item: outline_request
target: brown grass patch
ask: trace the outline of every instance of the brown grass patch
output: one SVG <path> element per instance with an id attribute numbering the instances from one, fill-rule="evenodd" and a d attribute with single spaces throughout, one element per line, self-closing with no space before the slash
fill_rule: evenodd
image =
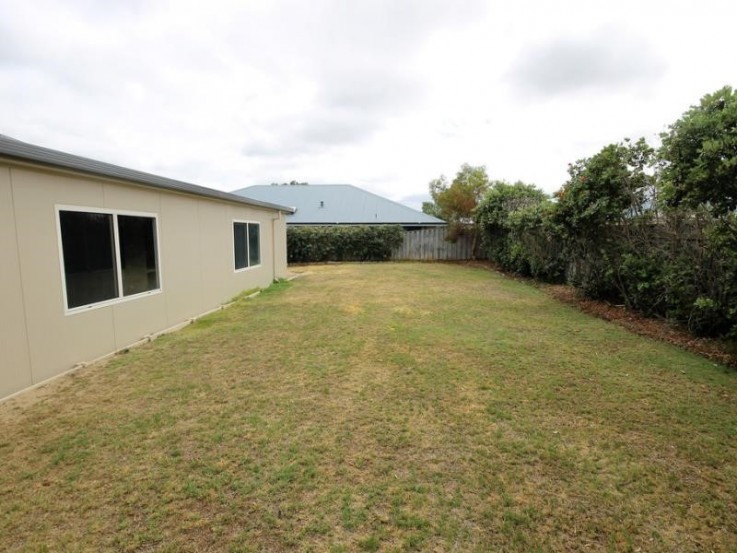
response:
<path id="1" fill-rule="evenodd" d="M 0 548 L 4 550 L 235 551 L 407 551 L 737 550 L 737 434 L 737 379 L 734 372 L 665 344 L 656 343 L 562 305 L 532 287 L 477 268 L 405 263 L 325 265 L 296 269 L 310 274 L 205 318 L 179 332 L 58 381 L 32 401 L 20 397 L 0 405 L 2 421 L 0 491 Z"/>

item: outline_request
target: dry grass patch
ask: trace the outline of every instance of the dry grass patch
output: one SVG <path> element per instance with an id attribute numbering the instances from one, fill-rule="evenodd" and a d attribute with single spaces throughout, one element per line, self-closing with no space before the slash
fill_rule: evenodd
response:
<path id="1" fill-rule="evenodd" d="M 667 345 L 654 343 L 559 304 L 537 290 L 480 269 L 428 264 L 350 264 L 309 267 L 309 274 L 205 318 L 183 330 L 63 380 L 36 402 L 11 400 L 0 406 L 3 428 L 0 440 L 0 550 L 240 551 L 567 551 L 571 550 L 728 551 L 737 549 L 737 379 L 735 373 Z"/>

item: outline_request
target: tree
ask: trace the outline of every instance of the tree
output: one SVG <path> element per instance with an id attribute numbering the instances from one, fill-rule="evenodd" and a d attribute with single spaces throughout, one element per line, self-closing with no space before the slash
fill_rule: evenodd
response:
<path id="1" fill-rule="evenodd" d="M 669 131 L 661 135 L 662 141 L 660 156 L 664 164 L 663 171 L 667 201 L 674 206 L 683 204 L 689 207 L 704 205 L 710 206 L 718 215 L 737 210 L 737 94 L 730 86 L 726 86 L 702 98 L 698 106 L 693 106 L 677 121 L 669 127 Z"/>
<path id="2" fill-rule="evenodd" d="M 560 242 L 552 217 L 555 206 L 545 192 L 535 186 L 518 181 L 513 184 L 502 181 L 494 181 L 476 209 L 476 222 L 482 237 L 482 246 L 490 259 L 505 268 L 525 275 L 552 281 L 562 281 L 564 267 Z"/>
<path id="3" fill-rule="evenodd" d="M 422 202 L 422 212 L 429 215 L 436 217 L 441 218 L 440 210 L 437 205 L 433 202 L 429 201 Z"/>
<path id="4" fill-rule="evenodd" d="M 300 182 L 293 180 L 289 182 L 279 183 L 274 182 L 270 184 L 272 185 L 270 186 L 304 186 L 310 184 L 306 182 Z"/>
<path id="5" fill-rule="evenodd" d="M 654 194 L 655 177 L 647 171 L 653 166 L 654 151 L 643 138 L 633 143 L 627 138 L 623 142 L 606 146 L 599 152 L 590 158 L 585 158 L 568 165 L 569 179 L 556 194 L 558 198 L 557 218 L 572 238 L 595 239 L 605 225 L 641 214 L 654 207 Z"/>
<path id="6" fill-rule="evenodd" d="M 534 185 L 526 184 L 520 181 L 513 184 L 503 181 L 494 181 L 490 186 L 489 190 L 483 199 L 477 211 L 477 221 L 493 228 L 501 229 L 506 228 L 510 214 L 516 211 L 545 201 L 548 197 L 545 193 Z"/>
<path id="7" fill-rule="evenodd" d="M 558 200 L 553 221 L 560 227 L 569 259 L 568 278 L 589 296 L 619 301 L 623 299 L 630 305 L 629 279 L 624 277 L 622 269 L 628 256 L 633 257 L 641 265 L 647 263 L 648 267 L 636 269 L 649 272 L 652 259 L 641 259 L 642 243 L 652 234 L 648 228 L 655 205 L 655 178 L 651 170 L 655 151 L 642 139 L 633 143 L 628 139 L 623 142 L 608 145 L 592 157 L 579 160 L 569 166 L 569 180 L 557 194 Z"/>
<path id="8" fill-rule="evenodd" d="M 454 239 L 459 235 L 469 230 L 473 222 L 475 210 L 479 202 L 489 187 L 489 180 L 484 166 L 472 166 L 468 164 L 463 164 L 451 184 L 443 174 L 429 183 L 429 191 L 434 203 L 422 206 L 425 213 L 431 213 L 448 222 L 449 226 L 449 238 Z"/>
<path id="9" fill-rule="evenodd" d="M 728 85 L 713 93 L 705 95 L 697 106 L 693 106 L 661 136 L 663 144 L 659 152 L 662 166 L 664 196 L 668 204 L 680 208 L 674 211 L 687 213 L 687 221 L 692 225 L 698 221 L 698 246 L 691 256 L 685 256 L 682 266 L 690 268 L 677 281 L 679 294 L 670 294 L 680 299 L 676 304 L 679 314 L 686 315 L 689 328 L 699 333 L 710 334 L 729 333 L 733 339 L 737 339 L 737 256 L 734 252 L 737 245 L 737 92 Z M 692 246 L 692 241 L 685 244 L 686 248 Z"/>

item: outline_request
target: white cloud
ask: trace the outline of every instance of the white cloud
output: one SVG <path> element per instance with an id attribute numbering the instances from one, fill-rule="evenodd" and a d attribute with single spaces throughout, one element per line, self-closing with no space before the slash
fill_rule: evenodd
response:
<path id="1" fill-rule="evenodd" d="M 732 55 L 737 49 L 732 3 L 714 0 L 669 2 L 668 9 L 631 0 L 603 5 L 582 1 L 491 3 L 481 0 L 282 1 L 143 1 L 100 4 L 91 0 L 65 2 L 0 0 L 0 100 L 4 109 L 0 132 L 37 144 L 227 190 L 254 184 L 288 180 L 353 183 L 395 199 L 426 194 L 428 181 L 442 173 L 453 175 L 462 163 L 486 164 L 491 178 L 532 181 L 552 192 L 565 180 L 565 165 L 627 135 L 653 137 L 703 95 L 725 84 L 737 84 Z"/>
<path id="2" fill-rule="evenodd" d="M 514 63 L 509 75 L 514 87 L 524 95 L 542 97 L 593 91 L 605 94 L 614 91 L 637 85 L 654 86 L 666 71 L 665 63 L 654 55 L 648 42 L 641 37 L 628 33 L 616 28 L 601 28 L 585 36 L 571 38 L 567 36 L 557 37 L 525 48 L 519 58 Z"/>

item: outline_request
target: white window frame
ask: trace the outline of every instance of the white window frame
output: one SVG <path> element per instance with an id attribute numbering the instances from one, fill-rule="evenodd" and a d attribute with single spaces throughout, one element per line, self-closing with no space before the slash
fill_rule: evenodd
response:
<path id="1" fill-rule="evenodd" d="M 233 219 L 230 227 L 231 239 L 232 265 L 234 273 L 238 273 L 261 267 L 262 250 L 261 229 L 261 222 L 252 220 Z M 246 224 L 246 245 L 248 249 L 250 247 L 249 240 L 249 233 L 248 224 L 255 224 L 259 226 L 259 263 L 256 265 L 251 265 L 241 268 L 236 268 L 235 243 L 235 223 Z M 250 251 L 246 250 L 246 259 L 250 264 Z"/>
<path id="2" fill-rule="evenodd" d="M 56 204 L 55 213 L 57 232 L 57 239 L 62 287 L 64 315 L 71 315 L 130 301 L 161 293 L 163 289 L 159 225 L 158 214 L 154 213 L 71 205 L 64 205 Z M 72 308 L 68 307 L 66 276 L 60 216 L 60 211 L 68 211 L 112 215 L 113 227 L 113 245 L 115 252 L 115 256 L 118 297 Z M 145 217 L 154 219 L 155 229 L 155 240 L 158 283 L 158 288 L 136 294 L 125 296 L 123 292 L 123 284 L 119 233 L 117 215 Z"/>

